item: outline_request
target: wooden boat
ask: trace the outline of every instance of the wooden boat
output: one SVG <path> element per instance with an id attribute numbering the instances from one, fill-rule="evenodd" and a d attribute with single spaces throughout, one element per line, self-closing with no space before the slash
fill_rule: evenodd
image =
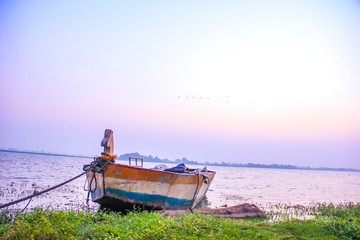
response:
<path id="1" fill-rule="evenodd" d="M 115 163 L 110 163 L 100 172 L 94 172 L 90 171 L 86 173 L 91 195 L 92 201 L 99 203 L 104 207 L 120 209 L 131 208 L 135 205 L 144 207 L 149 209 L 192 209 L 198 205 L 204 198 L 207 191 L 215 175 L 215 171 L 209 171 L 205 168 L 201 170 L 195 169 L 189 169 L 185 172 L 173 172 L 171 170 L 160 170 L 143 168 L 142 164 L 130 165 Z M 130 159 L 129 164 L 132 164 Z"/>

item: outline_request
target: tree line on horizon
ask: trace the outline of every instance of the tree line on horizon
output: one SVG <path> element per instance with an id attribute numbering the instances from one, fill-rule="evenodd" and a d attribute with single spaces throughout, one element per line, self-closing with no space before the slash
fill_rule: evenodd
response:
<path id="1" fill-rule="evenodd" d="M 335 171 L 353 171 L 360 172 L 360 170 L 353 169 L 349 168 L 325 168 L 327 167 L 312 168 L 308 166 L 304 167 L 300 167 L 288 164 L 272 164 L 266 165 L 268 164 L 242 163 L 234 163 L 226 162 L 222 161 L 221 163 L 216 163 L 218 162 L 213 163 L 207 162 L 201 163 L 197 161 L 189 160 L 184 157 L 180 159 L 170 160 L 166 158 L 162 159 L 156 156 L 148 155 L 148 156 L 140 154 L 136 152 L 134 153 L 129 153 L 123 154 L 118 156 L 118 159 L 127 160 L 131 157 L 138 158 L 142 158 L 144 161 L 151 162 L 167 163 L 176 164 L 182 163 L 192 165 L 196 165 L 219 166 L 237 167 L 254 168 L 258 168 L 283 169 L 312 170 Z"/>
<path id="2" fill-rule="evenodd" d="M 328 168 L 326 167 L 312 168 L 308 166 L 304 167 L 300 167 L 288 164 L 269 164 L 241 163 L 232 163 L 223 161 L 220 163 L 214 162 L 216 163 L 207 162 L 201 163 L 193 160 L 189 160 L 185 157 L 180 159 L 170 160 L 166 158 L 161 160 L 159 157 L 150 155 L 146 156 L 136 152 L 134 153 L 127 153 L 119 155 L 116 159 L 123 160 L 128 160 L 130 157 L 141 158 L 145 161 L 150 162 L 154 162 L 175 164 L 184 163 L 184 164 L 195 165 L 220 166 L 236 167 L 253 168 L 283 169 L 306 170 L 311 170 L 334 171 L 343 171 L 360 172 L 360 170 L 351 168 Z M 93 158 L 89 156 L 75 155 L 49 153 L 42 151 L 41 152 L 25 150 L 20 150 L 12 148 L 6 149 L 0 149 L 0 151 L 6 152 L 25 153 L 48 155 L 61 156 L 70 157 Z"/>

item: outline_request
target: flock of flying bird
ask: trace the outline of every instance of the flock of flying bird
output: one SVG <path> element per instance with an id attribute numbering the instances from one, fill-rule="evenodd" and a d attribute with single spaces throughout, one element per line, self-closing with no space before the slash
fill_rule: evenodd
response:
<path id="1" fill-rule="evenodd" d="M 201 101 L 199 100 L 213 101 L 220 102 L 228 104 L 230 103 L 229 96 L 221 97 L 205 97 L 189 96 L 178 96 L 178 99 L 193 100 L 197 100 Z"/>

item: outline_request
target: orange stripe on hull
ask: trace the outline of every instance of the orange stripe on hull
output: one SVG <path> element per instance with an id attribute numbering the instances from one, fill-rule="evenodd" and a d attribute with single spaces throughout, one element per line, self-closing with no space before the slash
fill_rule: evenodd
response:
<path id="1" fill-rule="evenodd" d="M 176 184 L 197 184 L 198 179 L 197 174 L 193 173 L 174 173 L 163 171 L 159 171 L 141 168 L 123 165 L 117 164 L 112 164 L 107 166 L 105 173 L 105 178 L 108 177 L 124 179 L 135 181 L 146 181 L 163 183 Z M 200 185 L 202 182 L 202 178 L 201 180 Z"/>

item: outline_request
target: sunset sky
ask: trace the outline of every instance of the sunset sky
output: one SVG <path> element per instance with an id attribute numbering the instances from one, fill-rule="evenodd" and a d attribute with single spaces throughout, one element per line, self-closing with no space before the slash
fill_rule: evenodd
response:
<path id="1" fill-rule="evenodd" d="M 0 149 L 11 148 L 69 154 L 98 155 L 103 151 L 99 144 L 107 127 L 114 131 L 116 154 L 136 152 L 172 160 L 184 157 L 196 161 L 274 164 L 290 164 L 298 166 L 360 168 L 360 0 L 244 1 L 0 1 Z"/>

